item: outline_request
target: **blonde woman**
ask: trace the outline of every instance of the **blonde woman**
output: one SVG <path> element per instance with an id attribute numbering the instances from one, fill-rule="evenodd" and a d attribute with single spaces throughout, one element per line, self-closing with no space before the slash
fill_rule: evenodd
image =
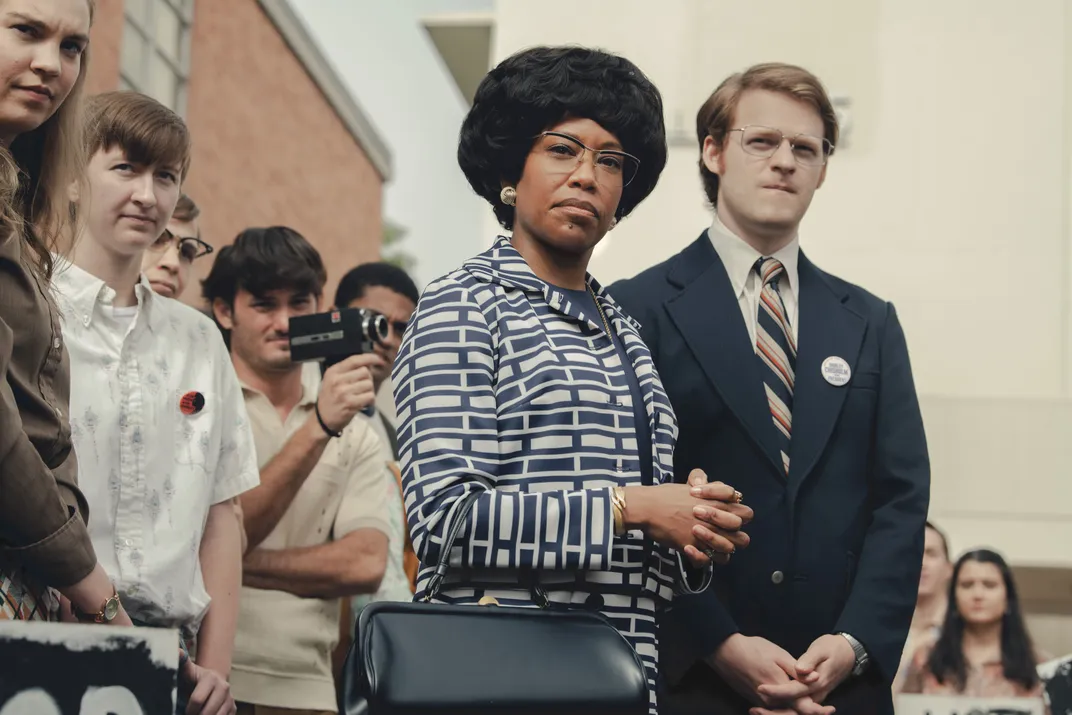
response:
<path id="1" fill-rule="evenodd" d="M 76 467 L 67 415 L 70 369 L 62 340 L 58 312 L 49 297 L 48 286 L 57 236 L 64 235 L 70 220 L 66 188 L 81 171 L 80 103 L 86 73 L 88 36 L 94 8 L 92 0 L 0 0 L 0 293 L 0 446 L 0 619 L 51 620 L 58 614 L 57 589 L 89 620 L 120 625 L 131 624 L 103 568 L 98 564 L 86 528 L 86 502 L 75 484 Z"/>

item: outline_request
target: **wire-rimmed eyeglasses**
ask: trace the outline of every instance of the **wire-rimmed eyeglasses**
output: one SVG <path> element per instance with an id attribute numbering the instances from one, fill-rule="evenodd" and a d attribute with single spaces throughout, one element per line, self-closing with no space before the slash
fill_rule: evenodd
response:
<path id="1" fill-rule="evenodd" d="M 749 125 L 730 130 L 730 132 L 741 132 L 741 146 L 744 151 L 754 156 L 769 157 L 776 153 L 784 141 L 788 140 L 794 157 L 799 164 L 807 166 L 823 166 L 834 148 L 830 141 L 823 137 L 803 134 L 788 137 L 779 130 L 774 128 L 756 125 Z"/>
<path id="2" fill-rule="evenodd" d="M 540 140 L 534 148 L 546 161 L 546 165 L 553 171 L 557 170 L 563 173 L 573 173 L 589 152 L 593 157 L 593 163 L 599 183 L 612 186 L 617 185 L 625 187 L 636 177 L 641 160 L 625 151 L 608 149 L 594 149 L 585 145 L 577 139 L 567 134 L 553 131 L 546 131 L 536 135 L 535 139 Z"/>

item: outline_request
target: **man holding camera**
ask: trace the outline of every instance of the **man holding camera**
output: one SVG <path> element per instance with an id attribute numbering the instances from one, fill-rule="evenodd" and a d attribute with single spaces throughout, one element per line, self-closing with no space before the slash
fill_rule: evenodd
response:
<path id="1" fill-rule="evenodd" d="M 386 317 L 388 328 L 387 338 L 375 350 L 384 360 L 383 367 L 373 366 L 371 370 L 376 392 L 383 399 L 382 391 L 393 404 L 388 382 L 405 331 L 419 299 L 419 291 L 410 276 L 401 267 L 385 262 L 372 262 L 359 265 L 343 276 L 337 287 L 335 305 L 339 308 L 359 308 L 373 311 Z M 374 420 L 374 427 L 395 462 L 399 459 L 396 429 L 392 420 L 381 411 L 369 412 L 370 418 Z"/>
<path id="2" fill-rule="evenodd" d="M 388 531 L 379 442 L 366 421 L 352 419 L 375 399 L 371 368 L 383 362 L 373 352 L 351 356 L 327 369 L 321 381 L 290 359 L 289 318 L 317 313 L 327 273 L 318 253 L 299 233 L 285 227 L 247 229 L 229 246 L 222 249 L 202 289 L 221 327 L 230 333 L 231 356 L 241 384 L 254 437 L 262 484 L 241 497 L 248 543 L 231 682 L 239 714 L 334 713 L 336 702 L 330 655 L 339 635 L 340 598 L 376 591 L 383 576 L 387 557 Z"/>
<path id="3" fill-rule="evenodd" d="M 359 308 L 383 315 L 388 329 L 386 339 L 375 346 L 375 351 L 384 361 L 384 368 L 372 367 L 371 372 L 379 402 L 387 398 L 393 404 L 389 378 L 406 328 L 419 300 L 419 291 L 403 268 L 384 262 L 363 263 L 350 270 L 340 281 L 336 291 L 335 305 L 340 308 Z M 413 593 L 419 562 L 413 550 L 405 520 L 405 512 L 402 502 L 401 476 L 397 464 L 399 457 L 395 424 L 380 410 L 372 407 L 365 411 L 385 450 L 385 459 L 390 467 L 385 480 L 391 511 L 392 540 L 386 576 L 379 592 L 352 600 L 353 618 L 357 617 L 362 607 L 371 601 L 390 600 L 409 600 Z"/>

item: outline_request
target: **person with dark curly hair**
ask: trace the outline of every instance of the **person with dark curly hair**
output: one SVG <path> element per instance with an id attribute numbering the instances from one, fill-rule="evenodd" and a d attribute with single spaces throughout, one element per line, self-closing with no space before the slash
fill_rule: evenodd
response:
<path id="1" fill-rule="evenodd" d="M 655 614 L 678 590 L 697 591 L 708 585 L 711 561 L 723 562 L 749 539 L 740 529 L 752 516 L 734 488 L 693 473 L 688 484 L 673 483 L 672 457 L 677 431 L 675 416 L 636 324 L 586 270 L 595 245 L 652 191 L 667 160 L 661 94 L 635 65 L 622 57 L 579 47 L 536 47 L 508 57 L 483 79 L 461 130 L 457 159 L 474 190 L 491 204 L 500 224 L 513 233 L 426 289 L 411 320 L 393 371 L 405 499 L 414 547 L 423 564 L 415 595 L 423 598 L 460 504 L 474 490 L 480 494 L 459 535 L 461 557 L 436 600 L 472 605 L 489 596 L 503 606 L 589 608 L 604 613 L 636 649 L 648 668 L 653 712 L 657 651 Z"/>
<path id="2" fill-rule="evenodd" d="M 1024 622 L 1014 578 L 1004 558 L 991 549 L 977 549 L 964 554 L 956 561 L 949 589 L 949 604 L 940 635 L 935 643 L 922 646 L 913 655 L 902 692 L 993 698 L 1024 697 L 1041 698 L 1043 690 L 1036 665 L 1044 659 L 1035 649 Z"/>

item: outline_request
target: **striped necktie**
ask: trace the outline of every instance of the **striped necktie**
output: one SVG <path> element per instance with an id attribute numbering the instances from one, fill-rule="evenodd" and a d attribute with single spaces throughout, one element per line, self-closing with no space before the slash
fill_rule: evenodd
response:
<path id="1" fill-rule="evenodd" d="M 756 352 L 764 366 L 762 373 L 766 393 L 774 425 L 777 432 L 783 465 L 787 475 L 789 470 L 789 449 L 792 427 L 792 403 L 795 380 L 796 347 L 788 317 L 778 286 L 779 279 L 786 273 L 781 261 L 771 258 L 759 258 L 753 268 L 762 281 L 758 311 L 756 333 Z"/>

